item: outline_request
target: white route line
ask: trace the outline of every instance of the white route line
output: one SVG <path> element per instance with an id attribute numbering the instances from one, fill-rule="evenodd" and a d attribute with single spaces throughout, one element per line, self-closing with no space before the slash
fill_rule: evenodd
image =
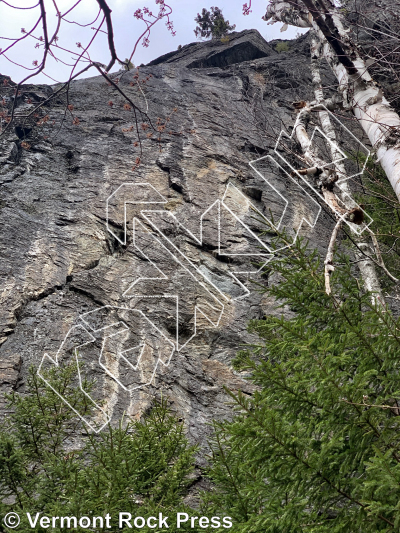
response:
<path id="1" fill-rule="evenodd" d="M 272 188 L 276 191 L 279 196 L 284 199 L 286 203 L 284 211 L 277 225 L 275 225 L 270 221 L 271 226 L 277 230 L 280 230 L 281 225 L 288 206 L 288 202 L 272 185 L 254 165 L 258 162 L 267 159 L 271 161 L 299 188 L 303 191 L 313 205 L 314 203 L 317 208 L 317 213 L 314 217 L 314 223 L 308 221 L 304 216 L 300 221 L 292 242 L 274 250 L 274 254 L 293 245 L 294 244 L 303 225 L 304 222 L 312 229 L 315 227 L 321 213 L 322 209 L 316 200 L 297 182 L 293 178 L 272 156 L 268 155 L 252 161 L 249 164 L 254 171 Z M 265 215 L 262 216 L 266 219 Z"/>
<path id="2" fill-rule="evenodd" d="M 107 199 L 106 204 L 106 225 L 107 229 L 113 236 L 117 241 L 126 246 L 127 231 L 126 208 L 127 204 L 163 204 L 167 203 L 166 198 L 154 187 L 149 183 L 124 183 L 119 186 Z M 110 200 L 115 197 L 120 190 L 124 188 L 131 187 L 132 185 L 137 189 L 138 187 L 151 188 L 156 194 L 159 200 L 139 200 L 131 199 L 127 201 L 124 201 L 124 240 L 122 241 L 119 236 L 114 233 L 110 227 L 109 222 L 109 208 Z"/>
<path id="3" fill-rule="evenodd" d="M 85 325 L 80 324 L 72 326 L 66 335 L 54 359 L 45 353 L 39 366 L 37 373 L 40 378 L 50 387 L 83 422 L 89 426 L 91 430 L 97 433 L 101 431 L 111 420 L 109 415 L 83 388 L 81 373 L 79 367 L 81 360 L 79 353 L 79 349 L 92 343 L 98 339 L 91 333 L 107 332 L 107 330 L 116 326 L 122 326 L 123 329 L 104 336 L 102 343 L 102 347 L 98 359 L 98 363 L 105 373 L 115 380 L 122 389 L 129 392 L 142 388 L 151 384 L 154 378 L 160 363 L 164 366 L 168 368 L 175 350 L 175 345 L 168 338 L 142 311 L 125 307 L 107 305 L 80 315 L 78 319 Z M 108 339 L 121 334 L 131 329 L 122 321 L 117 321 L 104 327 L 94 329 L 87 320 L 87 316 L 98 312 L 105 309 L 126 311 L 139 315 L 153 328 L 159 333 L 165 342 L 171 346 L 171 352 L 165 363 L 158 357 L 153 370 L 151 378 L 146 382 L 136 386 L 127 388 L 120 380 L 119 377 L 112 373 L 108 367 L 102 363 L 102 358 L 105 346 Z M 101 414 L 105 420 L 99 429 L 89 419 L 81 415 L 53 386 L 51 383 L 43 374 L 42 368 L 45 362 L 50 363 L 56 367 L 59 367 L 59 358 L 63 350 L 64 345 L 68 340 L 71 333 L 78 329 L 82 331 L 90 337 L 89 341 L 74 346 L 73 353 L 77 366 L 79 385 L 80 390 L 87 396 Z M 137 371 L 139 367 L 142 354 L 147 344 L 143 343 L 135 347 L 130 348 L 117 353 L 117 357 L 124 359 L 133 370 Z M 137 348 L 142 346 L 142 349 L 136 365 L 132 365 L 123 354 L 124 354 Z"/>
<path id="4" fill-rule="evenodd" d="M 219 305 L 219 309 L 214 307 L 210 304 L 207 304 L 216 311 L 221 310 L 216 324 L 209 318 L 201 308 L 201 304 L 196 304 L 194 310 L 194 329 L 195 333 L 183 345 L 179 345 L 179 331 L 177 329 L 176 340 L 176 349 L 178 352 L 188 344 L 197 333 L 197 312 L 200 312 L 210 323 L 214 328 L 218 327 L 225 308 L 224 303 L 219 300 L 210 290 L 207 286 L 206 283 L 212 286 L 219 294 L 223 298 L 228 301 L 231 299 L 227 296 L 200 271 L 172 242 L 169 238 L 164 235 L 145 215 L 143 210 L 141 213 L 151 226 L 159 232 L 163 237 L 189 264 L 196 273 L 204 278 L 205 282 L 199 280 L 189 268 L 174 254 L 169 249 L 164 243 L 153 234 L 150 234 L 153 239 L 185 270 L 198 284 L 204 288 L 211 298 Z M 160 271 L 164 278 L 154 278 L 140 277 L 131 284 L 122 295 L 129 298 L 176 298 L 177 315 L 176 316 L 177 328 L 179 323 L 179 295 L 153 295 L 149 296 L 143 295 L 130 295 L 129 293 L 138 281 L 152 279 L 169 279 L 162 271 Z M 136 218 L 133 219 L 133 245 L 144 255 L 140 247 L 136 243 L 136 228 L 139 224 L 147 233 L 145 226 Z M 194 236 L 190 233 L 193 238 L 197 240 Z"/>
<path id="5" fill-rule="evenodd" d="M 121 296 L 131 299 L 154 299 L 161 298 L 175 300 L 176 320 L 175 342 L 171 341 L 143 311 L 126 307 L 106 305 L 78 316 L 79 324 L 71 327 L 65 337 L 54 359 L 45 352 L 37 372 L 44 381 L 92 431 L 99 433 L 111 420 L 109 415 L 83 388 L 79 364 L 81 359 L 79 349 L 95 342 L 97 338 L 92 334 L 104 334 L 98 361 L 99 366 L 124 390 L 131 392 L 151 384 L 155 376 L 160 363 L 168 368 L 175 352 L 180 352 L 198 334 L 198 315 L 203 316 L 213 328 L 218 328 L 227 303 L 247 297 L 250 293 L 249 289 L 238 279 L 236 275 L 259 273 L 277 252 L 294 245 L 304 222 L 311 228 L 315 227 L 322 211 L 320 204 L 293 177 L 274 157 L 268 155 L 249 162 L 250 167 L 279 197 L 285 205 L 279 220 L 276 224 L 268 222 L 275 231 L 280 229 L 290 202 L 274 186 L 255 166 L 260 161 L 269 160 L 293 182 L 307 196 L 310 203 L 316 205 L 317 213 L 309 220 L 303 216 L 291 243 L 273 250 L 256 235 L 232 210 L 227 203 L 229 188 L 247 202 L 247 210 L 252 209 L 263 218 L 268 218 L 257 209 L 243 193 L 229 182 L 222 198 L 215 201 L 200 215 L 200 233 L 198 238 L 180 222 L 174 214 L 168 211 L 157 209 L 148 209 L 149 205 L 167 204 L 167 200 L 151 183 L 123 183 L 106 200 L 106 228 L 121 245 L 127 245 L 127 204 L 144 204 L 147 208 L 140 211 L 141 215 L 154 231 L 150 233 L 137 217 L 133 217 L 133 245 L 160 275 L 155 277 L 138 277 Z M 145 383 L 129 387 L 125 386 L 115 374 L 103 363 L 102 359 L 107 340 L 120 335 L 131 329 L 124 321 L 118 320 L 109 325 L 97 328 L 92 327 L 88 319 L 92 315 L 106 309 L 134 312 L 147 322 L 172 349 L 165 363 L 158 352 L 151 378 Z M 180 227 L 200 246 L 204 245 L 203 230 L 203 219 L 216 207 L 217 209 L 216 221 L 218 236 L 218 255 L 230 257 L 258 257 L 266 259 L 258 270 L 230 271 L 231 278 L 243 289 L 244 294 L 235 298 L 226 295 L 198 268 L 150 218 L 151 214 L 158 213 L 169 216 Z M 142 295 L 129 294 L 140 281 L 169 280 L 168 276 L 144 253 L 137 241 L 137 228 L 150 236 L 187 273 L 204 289 L 216 306 L 207 301 L 207 306 L 217 314 L 217 321 L 212 321 L 206 307 L 196 303 L 194 307 L 194 325 L 193 334 L 181 345 L 179 341 L 179 294 Z M 58 367 L 60 355 L 70 336 L 79 329 L 91 339 L 73 347 L 73 356 L 78 366 L 79 388 L 92 402 L 103 422 L 100 428 L 96 427 L 93 422 L 79 413 L 52 385 L 43 375 L 42 366 L 46 362 Z M 226 210 L 257 243 L 261 251 L 257 253 L 229 253 L 221 249 L 221 228 L 222 216 L 221 209 Z M 117 357 L 123 360 L 133 371 L 138 372 L 147 342 L 142 342 L 136 346 L 117 352 Z M 322 200 L 326 203 L 324 198 L 279 152 L 278 147 L 283 136 L 293 140 L 295 128 L 290 136 L 282 129 L 275 146 L 274 154 Z M 119 225 L 110 223 L 110 204 L 116 201 L 118 208 L 123 202 L 123 239 L 112 230 L 111 226 Z M 371 152 L 326 107 L 322 106 L 330 115 L 365 151 L 367 155 L 362 171 L 337 181 L 338 185 L 363 173 Z M 312 144 L 316 133 L 321 135 L 343 156 L 325 166 L 347 159 L 347 155 L 316 126 L 310 138 Z M 135 365 L 130 362 L 126 355 L 141 350 Z M 371 220 L 362 231 L 373 221 L 363 209 L 364 215 Z M 343 221 L 345 215 L 337 213 Z M 130 198 L 124 199 L 128 193 Z M 115 332 L 115 327 L 121 328 Z"/>
<path id="6" fill-rule="evenodd" d="M 81 376 L 79 369 L 78 349 L 95 341 L 95 337 L 88 332 L 82 325 L 76 325 L 71 327 L 64 339 L 56 355 L 55 360 L 46 353 L 44 355 L 40 363 L 37 374 L 46 384 L 83 422 L 89 426 L 92 431 L 99 432 L 109 423 L 111 419 L 107 413 L 91 398 L 83 388 Z M 57 367 L 59 367 L 58 357 L 71 332 L 78 328 L 84 330 L 93 340 L 78 345 L 74 348 L 73 353 L 78 370 L 79 388 L 89 399 L 95 406 L 97 410 L 101 412 L 104 417 L 105 421 L 99 430 L 92 424 L 90 420 L 81 415 L 67 400 L 67 399 L 58 392 L 42 373 L 42 367 L 45 362 L 47 362 Z"/>
<path id="7" fill-rule="evenodd" d="M 354 200 L 348 193 L 346 193 L 340 185 L 343 182 L 361 175 L 364 173 L 370 155 L 370 151 L 360 140 L 355 137 L 351 131 L 338 120 L 336 116 L 332 113 L 323 105 L 311 106 L 312 109 L 317 106 L 319 110 L 322 106 L 330 116 L 345 129 L 348 134 L 364 149 L 367 155 L 361 171 L 337 181 L 336 183 L 342 191 L 343 194 L 364 213 L 364 217 L 369 219 L 369 222 L 363 226 L 361 231 L 356 225 L 345 219 L 347 213 L 342 213 L 338 211 L 335 212 L 339 219 L 340 219 L 350 226 L 353 231 L 358 235 L 360 235 L 369 227 L 373 220 Z M 307 181 L 290 163 L 290 162 L 281 155 L 278 150 L 279 143 L 280 143 L 283 136 L 293 140 L 296 128 L 296 123 L 292 131 L 291 135 L 287 134 L 284 130 L 281 130 L 274 149 L 274 153 L 309 187 L 310 187 L 319 198 L 332 209 L 322 194 Z M 333 146 L 344 156 L 323 166 L 325 167 L 344 160 L 348 158 L 344 152 L 331 140 L 316 126 L 310 139 L 311 143 L 314 138 L 316 130 Z M 257 160 L 258 161 L 271 156 L 266 156 Z M 289 174 L 285 171 L 287 175 Z"/>

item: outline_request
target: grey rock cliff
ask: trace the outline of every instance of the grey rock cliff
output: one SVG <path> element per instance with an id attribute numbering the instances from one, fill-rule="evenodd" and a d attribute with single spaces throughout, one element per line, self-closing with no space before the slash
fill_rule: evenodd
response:
<path id="1" fill-rule="evenodd" d="M 143 151 L 139 167 L 135 162 L 139 154 L 132 110 L 124 109 L 124 100 L 101 76 L 72 82 L 69 98 L 80 124 L 73 124 L 69 112 L 65 115 L 65 97 L 57 97 L 43 107 L 40 117 L 28 124 L 24 120 L 0 140 L 1 289 L 0 294 L 0 391 L 23 390 L 28 367 L 54 361 L 74 357 L 76 346 L 86 372 L 97 380 L 94 399 L 106 401 L 93 424 L 97 429 L 107 415 L 115 423 L 124 413 L 137 418 L 162 391 L 185 420 L 191 438 L 205 446 L 211 419 L 230 416 L 229 401 L 223 387 L 252 394 L 250 383 L 231 369 L 231 360 L 244 343 L 255 341 L 247 332 L 247 322 L 273 309 L 273 303 L 259 294 L 251 280 L 261 278 L 244 272 L 255 270 L 254 262 L 260 261 L 261 240 L 267 246 L 273 232 L 259 236 L 264 227 L 254 218 L 253 206 L 266 216 L 283 214 L 282 226 L 299 229 L 316 247 L 324 248 L 333 225 L 330 217 L 323 209 L 314 228 L 300 220 L 316 221 L 318 204 L 267 158 L 255 164 L 258 174 L 248 163 L 271 153 L 281 129 L 289 131 L 294 121 L 291 103 L 311 96 L 307 37 L 292 42 L 288 53 L 277 53 L 255 30 L 231 34 L 228 44 L 217 41 L 191 44 L 156 60 L 140 70 L 140 78 L 152 75 L 140 92 L 134 83 L 136 70 L 112 75 L 140 108 L 146 109 L 155 125 L 170 117 L 160 142 L 150 129 L 141 130 Z M 30 86 L 19 100 L 17 111 L 22 115 L 55 88 Z M 0 412 L 6 413 L 0 399 Z M 30 149 L 20 146 L 25 140 Z"/>

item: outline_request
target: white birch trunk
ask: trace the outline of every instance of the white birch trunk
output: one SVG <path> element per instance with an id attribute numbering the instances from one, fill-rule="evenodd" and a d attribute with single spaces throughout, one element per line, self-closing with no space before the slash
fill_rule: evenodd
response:
<path id="1" fill-rule="evenodd" d="M 323 44 L 323 54 L 328 61 L 339 82 L 339 88 L 343 94 L 346 104 L 350 107 L 361 126 L 367 135 L 381 165 L 400 202 L 400 118 L 384 97 L 381 90 L 374 82 L 369 74 L 365 63 L 359 55 L 356 47 L 351 44 L 347 32 L 341 22 L 340 17 L 332 6 L 331 12 L 333 21 L 341 39 L 340 44 L 348 58 L 357 57 L 352 61 L 357 72 L 352 74 L 344 67 L 312 16 L 298 0 L 287 2 L 276 0 L 271 0 L 264 18 L 272 23 L 278 21 L 301 27 L 314 28 Z"/>
<path id="2" fill-rule="evenodd" d="M 400 117 L 391 107 L 389 103 L 383 95 L 381 89 L 375 85 L 367 70 L 364 62 L 360 59 L 354 61 L 356 67 L 362 75 L 364 81 L 360 84 L 360 79 L 353 75 L 349 76 L 346 70 L 337 60 L 330 46 L 327 42 L 324 46 L 324 54 L 339 81 L 339 87 L 345 90 L 349 95 L 349 89 L 353 89 L 353 94 L 349 99 L 349 103 L 356 118 L 367 135 L 380 163 L 398 198 L 400 201 Z"/>
<path id="3" fill-rule="evenodd" d="M 385 303 L 375 265 L 372 259 L 373 251 L 371 247 L 363 234 L 360 236 L 357 231 L 352 231 L 353 238 L 359 248 L 355 253 L 359 270 L 366 290 L 372 293 L 372 299 L 373 303 L 378 303 L 384 306 Z M 343 162 L 338 160 L 342 157 L 338 149 L 336 134 L 328 112 L 324 110 L 320 110 L 319 115 L 322 130 L 327 137 L 332 142 L 327 144 L 330 150 L 332 161 L 338 161 L 334 164 L 336 173 L 339 178 L 346 178 L 346 171 Z M 319 63 L 321 52 L 321 44 L 316 38 L 312 38 L 312 46 L 311 71 L 314 88 L 314 93 L 317 104 L 324 104 L 324 97 L 320 72 Z M 325 275 L 327 286 L 330 287 L 329 282 L 330 275 L 333 268 L 333 247 L 336 240 L 336 235 L 339 228 L 337 224 L 333 233 L 325 262 Z M 341 191 L 341 200 L 348 210 L 353 208 L 356 204 L 353 199 L 348 181 L 343 181 L 338 187 Z M 351 231 L 356 226 L 349 224 Z"/>
<path id="4" fill-rule="evenodd" d="M 368 243 L 358 236 L 357 232 L 353 232 L 354 238 L 357 242 L 360 251 L 355 253 L 358 265 L 364 284 L 366 290 L 372 293 L 372 302 L 383 306 L 385 303 L 375 265 L 372 259 L 372 251 Z M 304 158 L 307 164 L 311 167 L 319 167 L 323 166 L 327 163 L 322 161 L 311 147 L 310 139 L 304 125 L 304 119 L 311 110 L 307 106 L 299 112 L 296 122 L 294 126 L 296 137 L 302 148 Z M 322 192 L 326 201 L 336 216 L 339 217 L 356 205 L 352 200 L 348 190 L 343 190 L 345 201 L 340 202 L 346 205 L 346 209 L 341 208 L 338 202 L 335 194 L 331 191 L 323 188 Z M 333 269 L 332 258 L 326 264 L 329 268 L 329 274 L 326 267 L 326 278 L 328 280 Z M 346 182 L 344 182 L 344 187 L 348 189 Z M 344 167 L 340 172 L 345 172 Z M 332 154 L 336 151 L 332 148 Z M 340 228 L 336 225 L 336 231 Z M 333 246 L 336 239 L 336 236 L 332 245 Z M 330 285 L 328 281 L 327 287 Z"/>

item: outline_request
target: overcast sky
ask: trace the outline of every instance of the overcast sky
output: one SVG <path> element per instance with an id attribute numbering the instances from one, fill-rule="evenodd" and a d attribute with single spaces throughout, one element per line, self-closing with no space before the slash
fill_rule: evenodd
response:
<path id="1" fill-rule="evenodd" d="M 163 54 L 175 50 L 177 47 L 197 40 L 193 32 L 196 25 L 194 19 L 204 6 L 210 10 L 210 4 L 219 6 L 231 24 L 236 24 L 236 31 L 255 28 L 268 40 L 279 38 L 291 39 L 295 37 L 298 30 L 290 27 L 284 34 L 280 33 L 281 24 L 269 25 L 260 18 L 266 13 L 267 0 L 254 0 L 251 15 L 242 16 L 242 6 L 245 0 L 170 0 L 169 4 L 173 10 L 172 17 L 176 33 L 175 37 L 171 36 L 162 20 L 153 28 L 148 49 L 139 45 L 133 61 L 135 65 L 146 63 Z M 118 57 L 125 58 L 130 55 L 134 43 L 144 28 L 143 22 L 136 20 L 133 16 L 134 10 L 147 6 L 156 14 L 159 9 L 154 0 L 108 0 L 112 11 Z M 93 34 L 90 24 L 96 16 L 98 9 L 97 0 L 83 0 L 71 13 L 68 20 L 90 25 L 84 29 L 74 24 L 64 23 L 58 44 L 78 52 L 76 43 L 81 42 L 83 46 L 89 42 Z M 21 27 L 29 31 L 39 17 L 39 6 L 32 10 L 13 10 L 0 0 L 0 36 L 9 38 L 22 36 Z M 36 40 L 27 38 L 8 53 L 7 57 L 16 63 L 33 68 L 32 61 L 41 59 L 40 50 L 35 49 Z M 16 83 L 30 73 L 0 56 L 0 73 L 9 75 Z M 105 35 L 100 35 L 93 44 L 91 51 L 92 59 L 104 63 L 108 62 L 108 49 Z M 60 62 L 50 59 L 45 72 L 57 81 L 64 81 L 71 69 Z M 51 0 L 45 0 L 47 9 L 49 24 L 53 30 L 57 20 Z M 38 0 L 13 0 L 13 5 L 22 8 L 35 5 Z M 75 4 L 77 0 L 59 0 L 58 5 L 63 13 Z M 55 83 L 41 74 L 34 81 L 43 83 Z M 66 62 L 71 62 L 71 53 L 60 53 L 60 57 Z M 11 41 L 0 39 L 0 48 L 5 48 Z M 39 37 L 43 34 L 38 28 L 33 35 Z M 93 70 L 88 75 L 95 75 Z"/>

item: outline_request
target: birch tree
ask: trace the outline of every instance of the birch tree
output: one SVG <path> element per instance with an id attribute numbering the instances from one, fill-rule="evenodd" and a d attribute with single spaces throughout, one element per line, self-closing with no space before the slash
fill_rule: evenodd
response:
<path id="1" fill-rule="evenodd" d="M 287 1 L 271 0 L 263 19 L 272 23 L 280 21 L 284 24 L 281 30 L 285 30 L 288 25 L 311 29 L 321 44 L 323 55 L 331 67 L 338 81 L 338 88 L 341 95 L 340 105 L 345 109 L 351 110 L 369 139 L 379 161 L 398 198 L 400 199 L 400 117 L 386 99 L 382 89 L 369 73 L 368 67 L 357 46 L 352 40 L 349 28 L 343 23 L 343 19 L 337 6 L 330 0 L 293 0 Z"/>
<path id="2" fill-rule="evenodd" d="M 308 175 L 310 180 L 314 175 L 314 186 L 319 188 L 337 221 L 331 237 L 325 261 L 325 277 L 326 293 L 330 293 L 330 277 L 334 269 L 333 262 L 334 248 L 342 223 L 347 220 L 356 246 L 355 255 L 365 287 L 372 295 L 373 301 L 385 304 L 376 268 L 381 267 L 392 281 L 398 281 L 385 267 L 376 237 L 363 220 L 363 214 L 353 199 L 345 169 L 340 157 L 336 135 L 328 110 L 348 110 L 352 112 L 367 135 L 375 153 L 398 198 L 400 193 L 400 118 L 384 96 L 382 89 L 372 78 L 355 42 L 351 40 L 349 30 L 342 22 L 342 15 L 330 0 L 295 0 L 287 2 L 272 0 L 264 17 L 270 24 L 279 21 L 284 22 L 281 31 L 285 31 L 289 24 L 302 28 L 311 28 L 311 68 L 315 101 L 294 103 L 298 113 L 294 128 L 295 136 L 301 148 L 308 167 L 297 172 Z M 318 111 L 321 128 L 328 141 L 326 144 L 334 163 L 330 165 L 320 158 L 308 136 L 307 129 L 311 111 Z M 327 60 L 338 80 L 339 98 L 325 99 L 318 65 L 322 58 Z M 357 229 L 355 224 L 361 226 L 361 231 Z"/>

